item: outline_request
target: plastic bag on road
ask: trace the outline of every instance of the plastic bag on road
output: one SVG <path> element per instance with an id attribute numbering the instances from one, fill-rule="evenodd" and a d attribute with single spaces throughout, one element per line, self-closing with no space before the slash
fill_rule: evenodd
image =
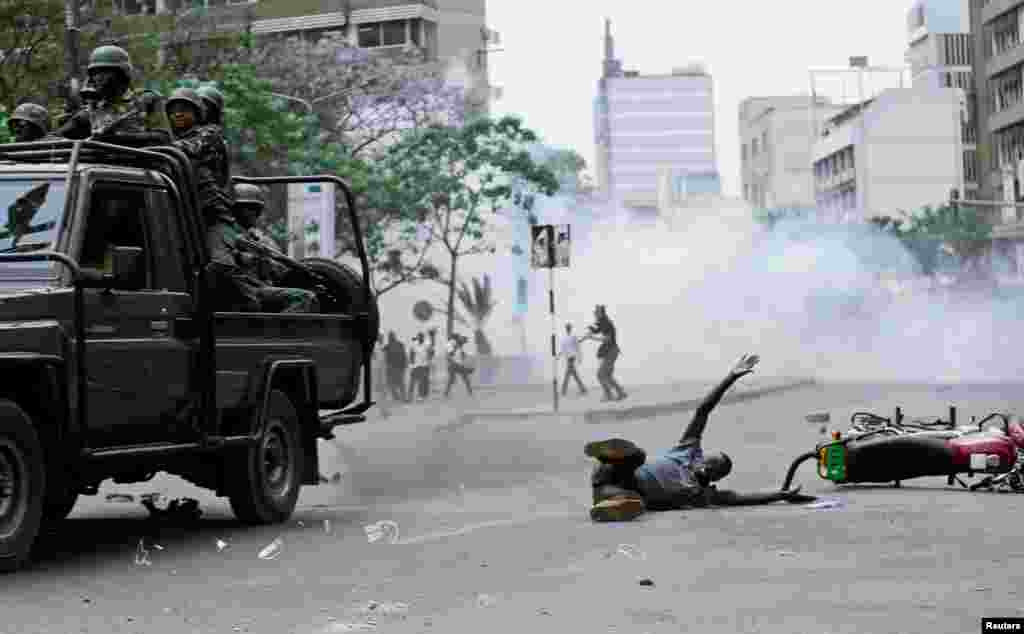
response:
<path id="1" fill-rule="evenodd" d="M 380 541 L 384 541 L 387 543 L 393 544 L 397 542 L 399 538 L 399 527 L 397 523 L 389 520 L 381 521 L 365 526 L 364 529 L 369 543 L 374 543 Z"/>
<path id="2" fill-rule="evenodd" d="M 273 560 L 280 556 L 283 550 L 283 541 L 281 537 L 278 537 L 259 552 L 258 557 L 262 560 Z"/>

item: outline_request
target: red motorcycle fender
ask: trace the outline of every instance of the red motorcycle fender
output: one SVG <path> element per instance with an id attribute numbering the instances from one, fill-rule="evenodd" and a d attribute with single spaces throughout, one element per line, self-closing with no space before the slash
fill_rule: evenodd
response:
<path id="1" fill-rule="evenodd" d="M 953 453 L 953 462 L 958 472 L 966 471 L 981 472 L 1005 472 L 1011 469 L 1016 462 L 1017 456 L 1016 445 L 1010 437 L 1002 434 L 974 434 L 948 440 L 948 444 Z"/>

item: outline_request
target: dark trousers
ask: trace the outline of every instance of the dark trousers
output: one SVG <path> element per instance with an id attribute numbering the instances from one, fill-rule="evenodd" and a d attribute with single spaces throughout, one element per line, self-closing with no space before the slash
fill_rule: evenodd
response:
<path id="1" fill-rule="evenodd" d="M 421 398 L 426 398 L 429 392 L 428 371 L 428 367 L 415 367 L 411 369 L 410 379 L 409 396 L 410 400 L 416 393 Z"/>
<path id="2" fill-rule="evenodd" d="M 578 387 L 581 394 L 586 394 L 587 391 L 582 381 L 577 372 L 576 365 L 576 358 L 571 356 L 567 358 L 567 364 L 562 387 L 562 396 L 566 395 L 569 384 L 570 378 L 574 379 Z"/>
<path id="3" fill-rule="evenodd" d="M 449 364 L 448 373 L 448 383 L 444 393 L 446 397 L 450 395 L 450 392 L 453 386 L 459 377 L 461 377 L 469 394 L 472 395 L 473 391 L 469 379 L 469 373 L 468 369 L 461 365 Z"/>
<path id="4" fill-rule="evenodd" d="M 611 399 L 617 396 L 622 399 L 626 394 L 624 390 L 613 376 L 615 363 L 619 354 L 618 349 L 614 347 L 604 353 L 597 374 L 597 378 L 605 394 L 606 398 Z M 617 393 L 613 396 L 613 390 Z"/>
<path id="5" fill-rule="evenodd" d="M 393 397 L 397 401 L 403 401 L 407 400 L 407 396 L 405 382 L 405 367 L 393 368 L 389 367 L 387 379 L 389 389 Z"/>

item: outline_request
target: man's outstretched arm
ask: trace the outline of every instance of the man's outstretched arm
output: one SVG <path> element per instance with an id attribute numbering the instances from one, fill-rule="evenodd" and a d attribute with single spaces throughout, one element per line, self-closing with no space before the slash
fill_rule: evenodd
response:
<path id="1" fill-rule="evenodd" d="M 710 506 L 741 506 L 760 505 L 783 501 L 795 504 L 812 502 L 816 500 L 815 496 L 800 494 L 800 487 L 789 491 L 778 491 L 747 493 L 739 493 L 728 490 L 720 490 L 714 487 L 709 487 L 706 491 L 706 500 Z"/>
<path id="2" fill-rule="evenodd" d="M 714 388 L 704 399 L 698 407 L 691 421 L 684 432 L 679 444 L 688 444 L 701 439 L 708 421 L 710 413 L 718 404 L 724 395 L 738 379 L 752 372 L 754 367 L 760 360 L 757 355 L 744 355 L 730 371 L 723 381 Z"/>

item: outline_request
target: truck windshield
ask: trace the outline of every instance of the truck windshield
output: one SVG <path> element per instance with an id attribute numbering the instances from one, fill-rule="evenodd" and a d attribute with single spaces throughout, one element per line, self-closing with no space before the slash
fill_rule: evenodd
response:
<path id="1" fill-rule="evenodd" d="M 0 253 L 24 253 L 54 248 L 60 229 L 64 213 L 66 185 L 61 179 L 0 179 Z M 3 263 L 0 267 L 0 287 L 23 286 L 25 282 L 36 282 L 53 279 L 54 271 L 53 262 L 29 262 Z"/>

